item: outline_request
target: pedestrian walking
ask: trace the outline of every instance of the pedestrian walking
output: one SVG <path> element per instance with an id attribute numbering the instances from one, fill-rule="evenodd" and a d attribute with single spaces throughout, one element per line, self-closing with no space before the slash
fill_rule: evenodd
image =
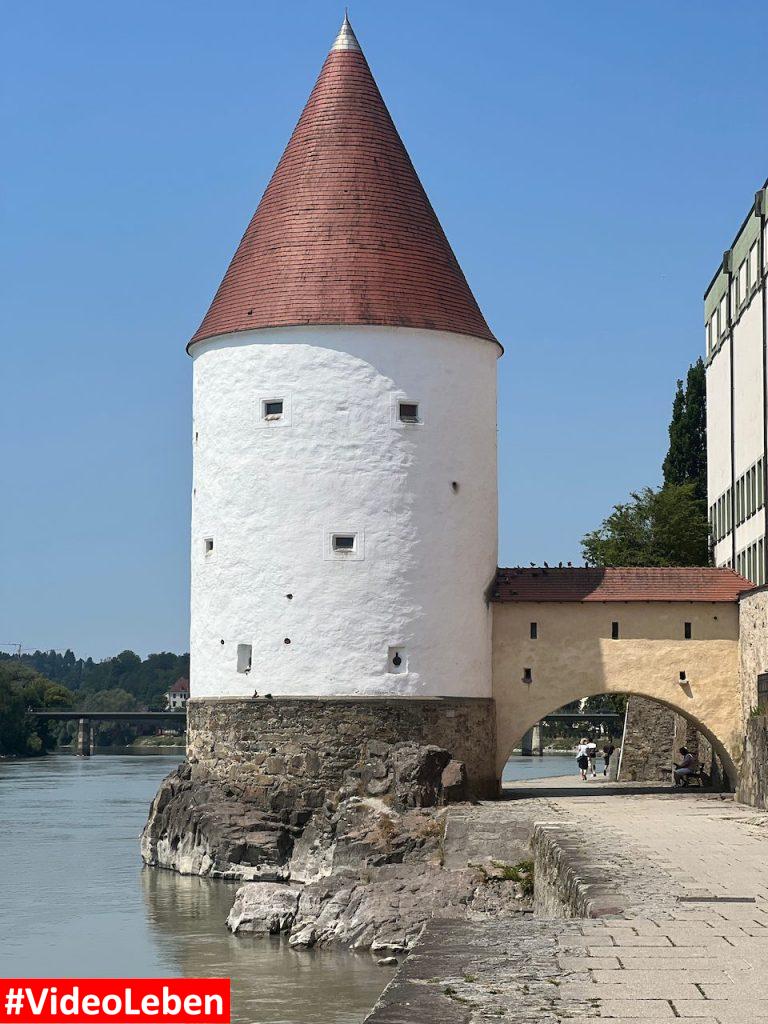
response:
<path id="1" fill-rule="evenodd" d="M 589 758 L 587 752 L 588 742 L 588 738 L 582 738 L 577 749 L 577 755 L 576 760 L 583 781 L 587 781 L 587 771 L 589 764 Z"/>

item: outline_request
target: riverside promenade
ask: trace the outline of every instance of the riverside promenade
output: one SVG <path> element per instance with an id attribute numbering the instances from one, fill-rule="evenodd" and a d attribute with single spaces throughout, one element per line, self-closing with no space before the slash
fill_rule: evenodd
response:
<path id="1" fill-rule="evenodd" d="M 431 921 L 420 942 L 368 1018 L 369 1024 L 403 1024 L 410 1021 L 467 1024 L 494 1019 L 516 1022 L 605 1021 L 659 1022 L 688 1017 L 702 1024 L 768 1023 L 768 814 L 733 802 L 732 797 L 694 790 L 680 792 L 604 782 L 550 779 L 507 790 L 510 800 L 462 811 L 446 832 L 446 859 L 458 867 L 463 847 L 470 862 L 481 848 L 511 851 L 518 847 L 523 817 L 548 824 L 536 831 L 554 841 L 561 868 L 571 859 L 570 884 L 592 892 L 594 917 L 579 919 L 534 914 L 503 920 Z"/>

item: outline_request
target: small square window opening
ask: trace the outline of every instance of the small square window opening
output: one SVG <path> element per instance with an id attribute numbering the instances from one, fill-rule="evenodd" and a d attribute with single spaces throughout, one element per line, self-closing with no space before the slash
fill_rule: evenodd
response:
<path id="1" fill-rule="evenodd" d="M 419 423 L 419 407 L 418 403 L 404 402 L 399 402 L 399 418 L 402 422 L 411 423 Z"/>
<path id="2" fill-rule="evenodd" d="M 522 681 L 529 684 L 532 683 L 532 669 L 529 667 L 524 667 Z"/>
<path id="3" fill-rule="evenodd" d="M 205 555 L 209 555 L 213 553 L 214 543 L 212 536 L 204 539 L 204 551 Z"/>
<path id="4" fill-rule="evenodd" d="M 684 639 L 691 639 L 692 635 L 692 626 L 691 622 L 684 622 Z"/>
<path id="5" fill-rule="evenodd" d="M 530 622 L 530 639 L 535 640 L 538 638 L 538 626 L 537 622 Z"/>
<path id="6" fill-rule="evenodd" d="M 284 403 L 282 399 L 276 400 L 265 400 L 263 403 L 263 418 L 266 420 L 276 420 L 282 418 L 284 410 Z"/>
<path id="7" fill-rule="evenodd" d="M 334 551 L 344 552 L 345 551 L 354 551 L 356 546 L 356 534 L 333 534 L 332 539 L 332 546 Z"/>
<path id="8" fill-rule="evenodd" d="M 611 625 L 611 637 L 615 640 L 619 639 L 619 622 L 613 621 Z"/>

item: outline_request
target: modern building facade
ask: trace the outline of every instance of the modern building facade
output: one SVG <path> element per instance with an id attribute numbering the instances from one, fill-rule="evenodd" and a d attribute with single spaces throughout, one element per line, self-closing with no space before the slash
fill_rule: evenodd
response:
<path id="1" fill-rule="evenodd" d="M 768 181 L 755 195 L 755 200 L 705 294 L 708 476 L 708 507 L 716 566 L 731 567 L 758 585 L 768 582 L 768 343 L 766 335 L 766 277 Z"/>

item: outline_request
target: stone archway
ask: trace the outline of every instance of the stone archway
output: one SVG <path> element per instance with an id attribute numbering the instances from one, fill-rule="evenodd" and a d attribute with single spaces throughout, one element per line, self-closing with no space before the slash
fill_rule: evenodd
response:
<path id="1" fill-rule="evenodd" d="M 715 733 L 679 704 L 675 705 L 644 694 L 626 691 L 626 696 L 645 698 L 681 716 L 698 732 L 702 734 L 709 742 L 723 767 L 729 784 L 735 784 L 737 777 L 737 766 L 729 750 Z M 521 737 L 527 730 L 518 735 L 518 730 L 509 723 L 504 722 L 500 714 L 497 721 L 498 739 L 498 750 L 497 771 L 501 772 L 509 756 L 519 745 Z M 561 705 L 550 707 L 536 718 L 537 722 L 552 715 Z M 571 699 L 575 700 L 598 695 L 591 693 L 585 693 Z M 619 691 L 599 691 L 602 693 Z"/>
<path id="2" fill-rule="evenodd" d="M 652 698 L 683 716 L 710 741 L 721 761 L 732 785 L 737 783 L 743 738 L 742 707 L 738 670 L 738 611 L 735 603 L 631 602 L 514 602 L 494 605 L 494 673 L 493 692 L 497 713 L 497 769 L 499 776 L 510 751 L 525 732 L 546 715 L 568 703 L 590 695 L 616 693 Z M 619 623 L 618 637 L 613 640 L 614 623 Z"/>

